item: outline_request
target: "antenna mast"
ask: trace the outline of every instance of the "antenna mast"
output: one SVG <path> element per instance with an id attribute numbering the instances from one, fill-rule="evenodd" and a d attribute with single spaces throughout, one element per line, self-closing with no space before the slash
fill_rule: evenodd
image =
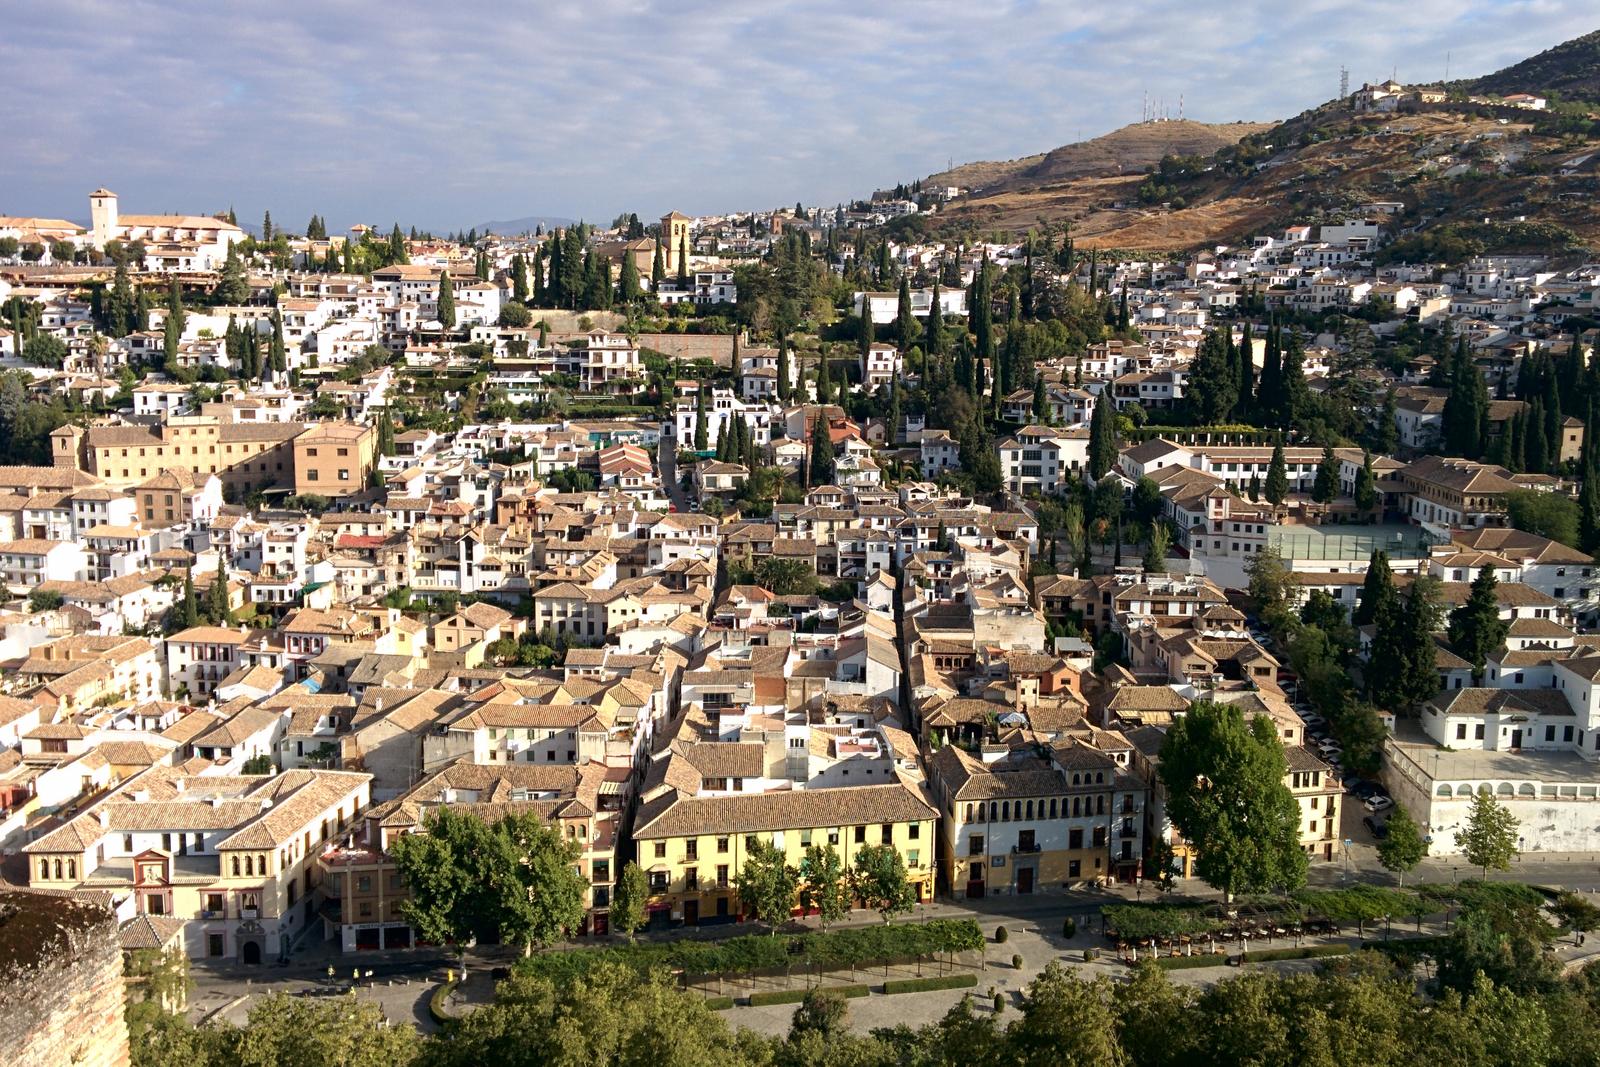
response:
<path id="1" fill-rule="evenodd" d="M 1341 100 L 1346 99 L 1349 95 L 1349 74 L 1348 70 L 1345 66 L 1341 65 L 1340 70 L 1340 84 L 1339 95 Z"/>

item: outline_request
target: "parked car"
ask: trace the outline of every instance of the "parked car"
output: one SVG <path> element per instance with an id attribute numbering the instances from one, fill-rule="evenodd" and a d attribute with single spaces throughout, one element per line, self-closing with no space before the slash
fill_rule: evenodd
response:
<path id="1" fill-rule="evenodd" d="M 1386 822 L 1369 815 L 1363 818 L 1363 826 L 1379 840 L 1386 838 L 1388 832 Z"/>
<path id="2" fill-rule="evenodd" d="M 1381 794 L 1367 798 L 1364 802 L 1365 806 L 1374 813 L 1383 811 L 1393 806 L 1394 802 L 1391 797 Z"/>

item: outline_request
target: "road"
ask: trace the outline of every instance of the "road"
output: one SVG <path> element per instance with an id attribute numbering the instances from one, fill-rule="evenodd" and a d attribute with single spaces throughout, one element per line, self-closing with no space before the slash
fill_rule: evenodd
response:
<path id="1" fill-rule="evenodd" d="M 690 496 L 681 488 L 680 479 L 676 465 L 676 438 L 663 436 L 658 447 L 657 457 L 660 477 L 663 489 L 677 512 L 688 513 L 690 505 Z"/>

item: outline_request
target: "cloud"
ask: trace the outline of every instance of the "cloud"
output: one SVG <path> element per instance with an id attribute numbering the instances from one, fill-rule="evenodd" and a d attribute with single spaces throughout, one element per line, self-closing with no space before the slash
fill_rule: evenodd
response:
<path id="1" fill-rule="evenodd" d="M 1025 155 L 1138 120 L 1143 93 L 1210 121 L 1282 118 L 1333 96 L 1342 64 L 1356 84 L 1390 74 L 1417 81 L 1460 75 L 1490 71 L 1585 31 L 1593 6 L 1579 0 L 1378 3 L 1238 1 L 1227 5 L 1155 0 L 1126 4 L 844 0 L 657 3 L 653 0 L 509 1 L 491 5 L 325 0 L 237 6 L 200 0 L 55 0 L 12 10 L 0 46 L 8 90 L 0 107 L 0 212 L 83 216 L 87 190 L 106 183 L 135 211 L 213 211 L 232 205 L 251 219 L 267 208 L 290 227 L 317 211 L 338 225 L 362 221 L 444 227 L 536 212 L 606 219 L 625 209 L 648 215 L 841 200 L 960 161 Z"/>

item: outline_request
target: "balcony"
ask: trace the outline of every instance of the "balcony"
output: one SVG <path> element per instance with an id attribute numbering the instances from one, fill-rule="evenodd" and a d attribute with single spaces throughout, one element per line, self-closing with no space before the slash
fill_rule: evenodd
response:
<path id="1" fill-rule="evenodd" d="M 1011 850 L 1012 854 L 1035 854 L 1041 852 L 1041 846 L 1036 843 L 1020 843 L 1013 846 Z"/>
<path id="2" fill-rule="evenodd" d="M 1128 839 L 1137 838 L 1139 835 L 1137 827 L 1130 826 L 1121 828 L 1118 833 L 1118 836 L 1123 839 Z"/>
<path id="3" fill-rule="evenodd" d="M 226 917 L 226 913 L 222 910 L 206 909 L 200 910 L 200 918 L 203 920 L 211 920 L 222 919 Z"/>

